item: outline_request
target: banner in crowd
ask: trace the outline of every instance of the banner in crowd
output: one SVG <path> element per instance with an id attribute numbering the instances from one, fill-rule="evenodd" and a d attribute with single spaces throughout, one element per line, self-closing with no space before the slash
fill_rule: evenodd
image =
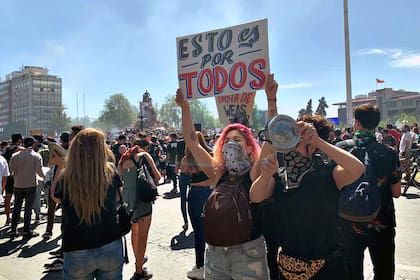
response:
<path id="1" fill-rule="evenodd" d="M 215 98 L 217 106 L 219 117 L 220 122 L 225 125 L 230 124 L 234 120 L 241 122 L 241 120 L 246 119 L 251 126 L 252 124 L 252 111 L 256 92 L 254 90 L 253 92 L 235 93 L 227 95 L 217 96 Z"/>
<path id="2" fill-rule="evenodd" d="M 177 38 L 177 53 L 179 86 L 182 90 L 187 99 L 196 99 L 214 96 L 219 96 L 254 91 L 265 88 L 266 78 L 270 72 L 268 46 L 267 19 L 257 21 L 230 27 L 191 35 Z"/>

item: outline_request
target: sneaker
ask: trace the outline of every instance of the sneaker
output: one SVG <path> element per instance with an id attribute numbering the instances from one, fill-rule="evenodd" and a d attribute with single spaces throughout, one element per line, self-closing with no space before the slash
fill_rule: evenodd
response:
<path id="1" fill-rule="evenodd" d="M 169 192 L 173 193 L 177 193 L 177 188 L 175 187 Z"/>
<path id="2" fill-rule="evenodd" d="M 44 266 L 45 270 L 50 271 L 58 271 L 63 269 L 63 261 L 62 259 L 58 259 L 53 262 L 49 264 L 45 264 Z"/>
<path id="3" fill-rule="evenodd" d="M 51 231 L 47 231 L 41 236 L 45 239 L 48 239 L 52 237 L 52 232 Z"/>
<path id="4" fill-rule="evenodd" d="M 7 218 L 5 224 L 5 226 L 7 226 L 11 223 L 11 219 L 9 218 Z"/>
<path id="5" fill-rule="evenodd" d="M 20 234 L 25 238 L 30 238 L 39 236 L 39 233 L 38 233 L 34 231 L 30 230 L 31 231 L 24 231 Z"/>
<path id="6" fill-rule="evenodd" d="M 149 272 L 148 272 L 146 268 L 143 268 L 141 273 L 137 273 L 136 271 L 130 279 L 131 280 L 145 280 L 149 279 L 153 277 L 153 274 Z"/>
<path id="7" fill-rule="evenodd" d="M 196 267 L 198 266 L 194 266 L 191 270 L 187 272 L 187 277 L 191 279 L 202 280 L 204 279 L 204 267 L 198 268 Z"/>

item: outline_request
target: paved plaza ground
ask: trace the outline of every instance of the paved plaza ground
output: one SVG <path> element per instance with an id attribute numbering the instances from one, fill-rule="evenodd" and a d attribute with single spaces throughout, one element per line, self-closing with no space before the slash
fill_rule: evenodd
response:
<path id="1" fill-rule="evenodd" d="M 179 194 L 173 194 L 169 192 L 171 188 L 170 184 L 159 185 L 159 191 L 161 195 L 154 205 L 152 222 L 147 250 L 149 259 L 146 266 L 154 273 L 153 279 L 164 280 L 173 280 L 187 279 L 186 273 L 194 264 L 194 238 L 191 228 L 185 232 L 181 231 L 183 223 L 180 210 L 180 201 Z M 19 237 L 13 240 L 8 239 L 8 227 L 0 227 L 0 280 L 31 280 L 35 279 L 50 280 L 61 279 L 61 272 L 46 272 L 43 268 L 43 264 L 53 262 L 48 252 L 59 247 L 60 231 L 59 227 L 60 211 L 58 213 L 57 222 L 54 226 L 53 238 L 44 241 L 41 236 L 30 239 L 23 239 Z M 420 279 L 420 224 L 419 220 L 420 206 L 420 191 L 413 189 L 409 189 L 407 196 L 395 200 L 397 211 L 397 220 L 398 226 L 396 240 L 397 245 L 396 254 L 396 279 Z M 133 274 L 135 261 L 130 245 L 129 252 L 130 263 L 124 266 L 124 279 L 128 280 Z M 372 279 L 372 267 L 368 258 L 365 262 L 365 279 Z M 34 229 L 41 234 L 46 230 L 46 220 L 41 220 L 40 225 L 33 224 Z M 5 221 L 3 208 L 0 208 L 0 225 L 4 225 Z M 127 243 L 131 244 L 130 235 L 127 235 Z M 43 213 L 47 210 L 43 208 Z"/>

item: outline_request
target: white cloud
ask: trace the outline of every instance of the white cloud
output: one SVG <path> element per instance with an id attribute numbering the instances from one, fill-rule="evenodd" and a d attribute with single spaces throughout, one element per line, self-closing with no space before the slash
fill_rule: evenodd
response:
<path id="1" fill-rule="evenodd" d="M 299 83 L 280 84 L 279 85 L 279 89 L 287 89 L 304 88 L 311 87 L 312 85 L 313 84 L 303 82 L 299 82 Z"/>
<path id="2" fill-rule="evenodd" d="M 418 53 L 416 54 L 414 54 L 403 56 L 390 62 L 389 66 L 396 68 L 420 68 L 420 54 Z"/>
<path id="3" fill-rule="evenodd" d="M 356 53 L 359 55 L 386 55 L 386 54 L 385 50 L 380 49 L 376 48 L 372 48 L 374 49 L 362 50 L 360 50 Z"/>
<path id="4" fill-rule="evenodd" d="M 357 51 L 357 54 L 361 56 L 370 55 L 383 55 L 388 57 L 392 60 L 389 62 L 389 66 L 395 68 L 420 68 L 420 53 L 416 52 L 407 53 L 398 48 L 389 48 L 385 49 L 373 48 L 371 49 L 366 49 Z"/>

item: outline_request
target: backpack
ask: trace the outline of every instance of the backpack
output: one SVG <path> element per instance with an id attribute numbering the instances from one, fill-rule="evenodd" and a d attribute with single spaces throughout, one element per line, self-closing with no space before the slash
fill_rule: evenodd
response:
<path id="1" fill-rule="evenodd" d="M 155 183 L 148 166 L 145 156 L 141 156 L 138 163 L 135 160 L 133 156 L 132 159 L 137 168 L 136 190 L 137 196 L 137 200 L 145 202 L 154 202 L 159 194 Z"/>
<path id="2" fill-rule="evenodd" d="M 12 146 L 8 146 L 5 151 L 3 155 L 4 157 L 7 161 L 9 163 L 12 156 L 15 151 L 17 150 L 18 146 L 14 145 Z"/>
<path id="3" fill-rule="evenodd" d="M 365 172 L 354 182 L 341 190 L 338 201 L 338 208 L 339 216 L 344 219 L 355 222 L 372 222 L 376 217 L 380 209 L 381 203 L 381 199 L 379 191 L 377 178 L 375 172 L 373 163 L 369 154 L 377 143 L 373 142 L 366 147 L 354 147 L 349 151 L 363 162 L 364 162 L 365 168 Z"/>
<path id="4" fill-rule="evenodd" d="M 252 227 L 252 218 L 249 198 L 243 186 L 243 177 L 233 182 L 225 180 L 218 184 L 208 198 L 204 206 L 203 213 L 204 231 L 205 241 L 209 244 L 215 246 L 230 246 L 239 244 L 250 240 Z"/>

